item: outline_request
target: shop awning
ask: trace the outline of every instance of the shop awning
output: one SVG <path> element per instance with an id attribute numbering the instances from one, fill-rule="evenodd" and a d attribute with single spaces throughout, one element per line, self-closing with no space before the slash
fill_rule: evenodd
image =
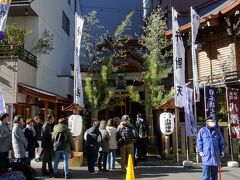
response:
<path id="1" fill-rule="evenodd" d="M 56 103 L 68 104 L 72 103 L 72 100 L 68 99 L 53 93 L 45 91 L 41 89 L 27 85 L 20 83 L 18 85 L 18 92 L 24 94 L 29 95 L 36 98 L 46 101 Z"/>

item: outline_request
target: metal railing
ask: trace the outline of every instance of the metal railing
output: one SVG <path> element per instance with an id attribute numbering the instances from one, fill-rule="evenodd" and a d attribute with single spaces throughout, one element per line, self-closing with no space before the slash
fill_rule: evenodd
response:
<path id="1" fill-rule="evenodd" d="M 19 46 L 9 45 L 0 45 L 0 57 L 9 57 L 13 56 L 18 58 L 23 61 L 37 68 L 38 66 L 38 64 L 37 57 L 29 52 L 23 48 Z"/>

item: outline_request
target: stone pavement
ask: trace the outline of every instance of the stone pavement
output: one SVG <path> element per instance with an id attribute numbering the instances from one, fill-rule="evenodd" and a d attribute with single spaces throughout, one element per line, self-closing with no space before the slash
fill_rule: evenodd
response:
<path id="1" fill-rule="evenodd" d="M 159 166 L 154 163 L 150 165 L 152 163 L 147 163 L 147 165 L 143 164 L 139 166 L 135 169 L 135 173 L 136 179 L 151 180 L 158 180 L 156 179 L 163 180 L 201 180 L 201 168 L 184 168 L 181 166 Z M 102 173 L 98 173 L 91 175 L 87 172 L 87 167 L 85 166 L 77 168 L 71 168 L 72 179 L 77 179 L 81 180 L 83 179 L 106 180 L 111 180 L 109 179 L 116 180 L 125 180 L 125 175 L 121 174 L 120 167 L 121 166 L 117 165 L 117 168 L 110 172 Z M 240 180 L 240 168 L 233 168 L 223 167 L 222 174 L 222 180 Z M 40 169 L 41 163 L 33 163 L 33 167 L 37 169 L 39 176 L 40 174 Z M 62 169 L 62 163 L 59 168 Z M 50 180 L 54 178 L 48 178 Z M 60 177 L 59 180 L 61 179 Z"/>

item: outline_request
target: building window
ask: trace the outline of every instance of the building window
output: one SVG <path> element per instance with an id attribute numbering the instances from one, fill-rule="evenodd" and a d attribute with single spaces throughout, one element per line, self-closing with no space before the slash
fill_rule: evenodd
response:
<path id="1" fill-rule="evenodd" d="M 63 10 L 62 15 L 62 27 L 65 32 L 69 35 L 70 35 L 70 21 L 68 17 L 67 16 Z"/>

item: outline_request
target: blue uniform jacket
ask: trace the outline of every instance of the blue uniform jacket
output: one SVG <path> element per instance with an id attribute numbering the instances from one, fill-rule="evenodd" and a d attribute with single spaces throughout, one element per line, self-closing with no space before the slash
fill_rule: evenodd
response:
<path id="1" fill-rule="evenodd" d="M 203 152 L 202 161 L 203 165 L 216 166 L 218 166 L 220 161 L 220 156 L 223 151 L 224 153 L 224 140 L 222 134 L 219 129 L 217 127 L 210 131 L 210 130 L 207 126 L 200 129 L 198 135 L 198 139 L 197 143 L 198 149 L 198 153 Z"/>

